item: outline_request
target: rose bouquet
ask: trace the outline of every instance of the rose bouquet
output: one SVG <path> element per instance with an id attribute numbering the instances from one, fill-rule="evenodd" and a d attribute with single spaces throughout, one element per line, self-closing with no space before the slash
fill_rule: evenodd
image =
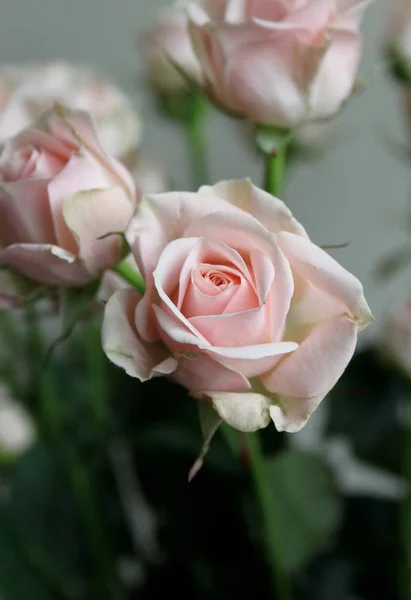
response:
<path id="1" fill-rule="evenodd" d="M 356 353 L 358 335 L 374 320 L 361 281 L 345 267 L 340 239 L 324 247 L 298 219 L 298 199 L 286 187 L 297 167 L 320 142 L 325 150 L 336 120 L 364 85 L 359 73 L 364 39 L 360 29 L 369 0 L 195 0 L 170 5 L 140 37 L 137 48 L 146 67 L 145 81 L 161 115 L 185 132 L 193 186 L 188 190 L 142 151 L 141 118 L 132 99 L 88 68 L 61 62 L 4 65 L 0 72 L 0 551 L 0 592 L 7 600 L 66 600 L 155 598 L 177 586 L 180 597 L 273 597 L 282 600 L 347 600 L 357 594 L 367 598 L 409 598 L 411 575 L 409 564 L 409 428 L 400 396 L 407 387 L 410 361 L 408 307 L 389 319 L 376 345 Z M 215 182 L 208 158 L 207 122 L 213 108 L 223 113 L 246 147 L 255 149 L 264 172 L 263 181 L 252 181 L 247 173 Z M 403 513 L 399 534 L 376 541 L 374 522 L 365 533 L 356 525 L 381 502 L 391 503 L 386 529 Z M 394 25 L 387 47 L 394 71 L 406 86 L 406 34 L 396 35 Z M 369 568 L 381 562 L 381 596 L 374 595 Z M 395 442 L 380 461 L 389 422 Z M 377 550 L 357 549 L 358 539 L 368 535 Z M 399 554 L 387 564 L 393 548 Z"/>

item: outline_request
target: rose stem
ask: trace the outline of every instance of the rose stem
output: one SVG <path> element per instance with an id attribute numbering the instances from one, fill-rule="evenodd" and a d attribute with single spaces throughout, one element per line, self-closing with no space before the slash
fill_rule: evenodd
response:
<path id="1" fill-rule="evenodd" d="M 259 505 L 266 545 L 267 559 L 270 568 L 273 584 L 278 600 L 291 600 L 292 596 L 290 585 L 286 574 L 281 564 L 281 549 L 277 535 L 277 525 L 275 515 L 273 511 L 273 500 L 265 461 L 260 439 L 258 432 L 247 435 L 250 465 L 256 496 Z"/>
<path id="2" fill-rule="evenodd" d="M 102 600 L 112 600 L 113 563 L 98 507 L 98 495 L 94 490 L 92 474 L 73 445 L 65 441 L 66 436 L 52 381 L 47 371 L 44 367 L 45 345 L 34 306 L 29 306 L 27 322 L 29 333 L 29 346 L 28 351 L 30 362 L 33 367 L 33 377 L 40 400 L 40 428 L 44 433 L 46 440 L 53 448 L 55 455 L 60 461 L 62 467 L 68 477 L 84 527 L 94 568 L 94 585 L 96 596 Z"/>
<path id="3" fill-rule="evenodd" d="M 144 294 L 145 290 L 145 283 L 143 279 L 139 273 L 130 265 L 124 260 L 111 269 L 114 272 L 121 277 L 128 283 L 142 294 Z"/>
<path id="4" fill-rule="evenodd" d="M 185 122 L 189 160 L 191 165 L 192 177 L 192 182 L 196 191 L 200 186 L 209 183 L 208 171 L 207 148 L 206 138 L 203 127 L 205 114 L 207 107 L 207 101 L 199 92 L 194 92 L 190 103 L 190 107 Z"/>
<path id="5" fill-rule="evenodd" d="M 285 167 L 286 165 L 286 148 L 285 145 L 276 151 L 276 154 L 265 154 L 265 190 L 274 196 L 281 197 Z"/>

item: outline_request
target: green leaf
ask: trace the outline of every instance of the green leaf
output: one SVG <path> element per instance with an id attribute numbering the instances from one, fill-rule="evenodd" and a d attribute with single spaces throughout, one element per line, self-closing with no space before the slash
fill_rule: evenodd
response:
<path id="1" fill-rule="evenodd" d="M 101 281 L 100 279 L 96 279 L 84 286 L 72 288 L 66 288 L 62 290 L 61 309 L 61 333 L 50 346 L 48 350 L 45 363 L 47 364 L 57 346 L 69 338 L 79 320 L 84 316 L 94 300 L 98 291 Z"/>
<path id="2" fill-rule="evenodd" d="M 278 543 L 281 550 L 281 557 L 284 569 L 289 572 L 296 571 L 307 563 L 312 557 L 326 546 L 339 525 L 341 517 L 341 506 L 330 470 L 319 457 L 294 450 L 285 450 L 268 464 L 268 474 L 272 488 L 273 506 L 277 528 Z"/>
<path id="3" fill-rule="evenodd" d="M 257 125 L 255 132 L 255 138 L 257 146 L 264 154 L 275 156 L 280 150 L 289 144 L 293 136 L 293 132 L 289 130 L 280 129 L 261 125 Z"/>
<path id="4" fill-rule="evenodd" d="M 200 400 L 198 403 L 199 419 L 204 442 L 199 456 L 190 470 L 188 479 L 191 483 L 192 480 L 202 467 L 204 462 L 205 457 L 208 452 L 212 438 L 218 429 L 222 421 L 210 403 L 204 400 Z"/>

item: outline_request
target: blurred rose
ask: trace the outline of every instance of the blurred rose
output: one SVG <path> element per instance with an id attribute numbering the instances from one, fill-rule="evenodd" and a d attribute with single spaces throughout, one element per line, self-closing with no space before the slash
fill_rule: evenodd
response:
<path id="1" fill-rule="evenodd" d="M 118 157 L 125 155 L 141 143 L 141 120 L 130 100 L 122 91 L 84 66 L 76 66 L 65 62 L 57 61 L 44 64 L 9 65 L 0 69 L 0 141 L 15 135 L 30 125 L 46 110 L 51 108 L 57 100 L 73 110 L 83 110 L 91 113 L 95 120 L 99 138 L 106 151 Z"/>
<path id="2" fill-rule="evenodd" d="M 26 129 L 6 142 L 0 154 L 0 266 L 7 265 L 33 280 L 47 284 L 67 286 L 82 285 L 116 263 L 121 257 L 122 239 L 116 235 L 99 240 L 108 233 L 125 230 L 136 204 L 136 192 L 130 175 L 122 165 L 103 151 L 99 144 L 89 115 L 57 107 L 45 114 L 35 128 Z"/>
<path id="3" fill-rule="evenodd" d="M 372 319 L 360 282 L 326 253 L 309 240 L 305 231 L 282 202 L 252 185 L 248 180 L 218 183 L 215 187 L 202 187 L 198 193 L 175 192 L 145 196 L 136 211 L 126 232 L 135 260 L 147 286 L 144 296 L 129 288 L 113 295 L 106 308 L 103 330 L 103 347 L 111 360 L 142 381 L 161 375 L 170 375 L 197 397 L 211 401 L 222 419 L 239 430 L 250 431 L 265 427 L 272 418 L 278 430 L 296 431 L 301 428 L 344 371 L 355 349 L 358 334 Z"/>
<path id="4" fill-rule="evenodd" d="M 408 300 L 406 303 L 392 311 L 387 317 L 383 325 L 380 346 L 383 353 L 401 369 L 411 376 L 411 300 Z"/>
<path id="5" fill-rule="evenodd" d="M 28 413 L 18 404 L 11 398 L 4 387 L 0 385 L 0 453 L 4 453 L 14 455 L 24 452 L 33 442 L 35 438 L 35 432 L 34 425 Z"/>
<path id="6" fill-rule="evenodd" d="M 185 9 L 186 2 L 178 2 L 162 11 L 155 27 L 145 38 L 145 47 L 148 54 L 148 65 L 150 81 L 155 88 L 163 92 L 178 92 L 187 88 L 187 79 L 179 72 L 179 68 L 194 82 L 201 83 L 201 68 L 193 50 L 188 30 L 188 21 Z M 177 69 L 173 63 L 179 65 Z"/>
<path id="7" fill-rule="evenodd" d="M 206 79 L 208 91 L 215 101 L 229 111 L 243 115 L 253 122 L 284 128 L 293 128 L 304 122 L 330 117 L 338 111 L 350 95 L 355 81 L 362 48 L 362 40 L 358 30 L 364 10 L 370 0 L 242 0 L 228 0 L 211 3 L 207 0 L 189 4 L 190 28 L 193 42 Z"/>

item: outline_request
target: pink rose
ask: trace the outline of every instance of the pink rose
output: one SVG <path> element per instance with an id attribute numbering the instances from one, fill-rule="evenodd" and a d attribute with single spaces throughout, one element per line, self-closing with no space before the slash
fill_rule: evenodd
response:
<path id="1" fill-rule="evenodd" d="M 59 61 L 42 64 L 27 64 L 3 66 L 0 70 L 0 141 L 4 141 L 29 126 L 58 101 L 71 109 L 89 111 L 95 120 L 99 140 L 107 152 L 117 157 L 123 157 L 137 147 L 141 140 L 141 120 L 131 101 L 121 90 L 86 67 Z"/>
<path id="2" fill-rule="evenodd" d="M 35 128 L 27 129 L 5 143 L 0 155 L 0 266 L 8 266 L 33 280 L 53 285 L 70 286 L 81 285 L 97 276 L 120 260 L 122 242 L 120 236 L 101 237 L 111 232 L 124 231 L 136 206 L 136 192 L 131 177 L 123 166 L 104 152 L 98 143 L 90 117 L 86 113 L 74 112 L 58 107 L 45 115 Z"/>
<path id="3" fill-rule="evenodd" d="M 147 285 L 144 297 L 130 288 L 113 294 L 106 308 L 103 330 L 103 346 L 108 357 L 132 376 L 144 381 L 159 375 L 170 375 L 197 397 L 210 401 L 221 418 L 239 430 L 252 431 L 266 426 L 272 418 L 278 430 L 295 431 L 301 428 L 344 371 L 355 349 L 358 334 L 372 319 L 360 282 L 325 252 L 310 241 L 305 231 L 282 202 L 254 186 L 248 180 L 221 182 L 213 187 L 203 187 L 196 193 L 175 192 L 145 196 L 134 214 L 126 233 L 137 265 Z"/>
<path id="4" fill-rule="evenodd" d="M 192 46 L 188 30 L 188 20 L 181 2 L 162 11 L 155 27 L 145 38 L 145 46 L 147 53 L 149 77 L 153 86 L 162 92 L 178 92 L 187 88 L 187 79 L 177 70 L 181 69 L 192 81 L 201 83 L 201 68 Z M 173 64 L 178 65 L 177 69 Z"/>
<path id="5" fill-rule="evenodd" d="M 338 111 L 350 95 L 354 84 L 361 54 L 362 40 L 358 30 L 363 12 L 370 0 L 230 0 L 220 1 L 200 0 L 189 5 L 190 29 L 193 43 L 203 70 L 210 96 L 227 110 L 243 115 L 253 122 L 284 128 L 293 128 L 304 122 L 330 117 Z"/>

